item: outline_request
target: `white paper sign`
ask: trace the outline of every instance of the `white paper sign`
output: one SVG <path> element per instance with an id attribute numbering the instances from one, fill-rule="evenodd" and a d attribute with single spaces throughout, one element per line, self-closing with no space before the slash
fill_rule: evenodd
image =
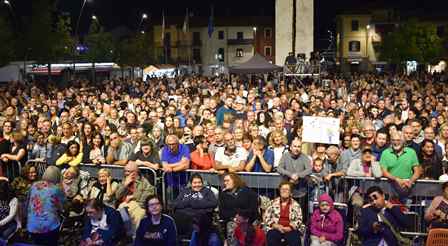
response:
<path id="1" fill-rule="evenodd" d="M 305 142 L 316 143 L 335 144 L 339 144 L 340 140 L 340 122 L 339 118 L 323 117 L 303 116 L 303 124 L 302 141 Z"/>

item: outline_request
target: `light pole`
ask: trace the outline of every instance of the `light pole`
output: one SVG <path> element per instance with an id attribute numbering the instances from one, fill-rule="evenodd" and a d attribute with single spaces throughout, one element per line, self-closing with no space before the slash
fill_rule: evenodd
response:
<path id="1" fill-rule="evenodd" d="M 80 21 L 83 11 L 84 8 L 86 4 L 87 0 L 84 0 L 80 11 L 79 17 L 78 17 L 74 35 L 77 36 L 78 32 L 79 25 Z"/>
<path id="2" fill-rule="evenodd" d="M 8 10 L 9 9 L 13 19 L 14 23 L 18 25 L 16 22 L 17 22 L 16 18 L 11 2 L 8 0 L 4 0 L 3 3 L 8 6 Z"/>
<path id="3" fill-rule="evenodd" d="M 145 13 L 143 13 L 140 20 L 138 27 L 138 31 L 139 29 L 140 31 L 141 25 L 144 23 L 142 22 L 148 18 L 148 15 Z M 144 33 L 144 31 L 141 32 Z"/>
<path id="4" fill-rule="evenodd" d="M 256 52 L 257 37 L 257 27 L 253 27 L 254 35 L 254 50 L 253 54 L 255 55 L 257 51 Z"/>
<path id="5" fill-rule="evenodd" d="M 366 27 L 366 51 L 367 67 L 370 61 L 369 60 L 369 51 L 368 49 L 369 45 L 368 47 L 369 41 L 370 26 L 371 27 L 369 24 Z"/>

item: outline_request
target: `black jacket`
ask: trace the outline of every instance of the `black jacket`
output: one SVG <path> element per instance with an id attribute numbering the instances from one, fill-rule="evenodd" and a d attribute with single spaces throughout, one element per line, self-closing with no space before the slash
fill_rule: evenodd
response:
<path id="1" fill-rule="evenodd" d="M 226 221 L 230 221 L 236 214 L 240 210 L 245 210 L 249 211 L 251 215 L 251 221 L 255 220 L 258 215 L 258 195 L 254 191 L 246 187 L 237 189 L 236 191 L 227 191 L 225 190 L 220 192 L 219 199 L 219 206 L 220 218 Z"/>
<path id="2" fill-rule="evenodd" d="M 193 216 L 197 215 L 201 213 L 207 213 L 212 212 L 214 208 L 216 208 L 218 204 L 214 194 L 209 188 L 204 187 L 198 192 L 194 191 L 190 188 L 185 188 L 187 189 L 182 190 L 174 202 L 174 207 L 176 210 L 176 212 L 181 212 L 185 214 Z"/>

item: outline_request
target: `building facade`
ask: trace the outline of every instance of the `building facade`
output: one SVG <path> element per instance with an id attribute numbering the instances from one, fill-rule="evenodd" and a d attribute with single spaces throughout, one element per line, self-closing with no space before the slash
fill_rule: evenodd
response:
<path id="1" fill-rule="evenodd" d="M 391 9 L 383 9 L 379 8 L 366 11 L 347 12 L 336 17 L 336 56 L 340 66 L 340 70 L 344 72 L 353 72 L 370 71 L 374 70 L 381 71 L 387 66 L 387 62 L 381 60 L 381 52 L 380 48 L 384 37 L 389 33 L 394 31 L 400 24 L 403 20 L 418 17 L 418 14 L 412 13 L 399 13 Z M 441 38 L 445 38 L 448 33 L 448 17 L 435 19 L 427 19 L 417 18 L 422 22 L 427 22 L 433 24 L 437 27 L 437 33 Z"/>
<path id="2" fill-rule="evenodd" d="M 179 64 L 192 66 L 196 68 L 197 72 L 209 74 L 223 73 L 230 66 L 237 65 L 248 61 L 256 51 L 267 58 L 272 63 L 275 55 L 274 27 L 267 21 L 260 21 L 258 26 L 250 25 L 251 21 L 245 21 L 229 20 L 221 17 L 214 26 L 212 34 L 209 37 L 209 30 L 207 20 L 197 20 L 190 25 L 187 32 L 184 32 L 181 21 L 176 25 L 166 25 L 164 32 L 164 40 L 162 40 L 162 25 L 153 25 L 153 39 L 155 50 L 155 60 L 159 63 Z M 243 25 L 236 23 L 246 23 Z"/>

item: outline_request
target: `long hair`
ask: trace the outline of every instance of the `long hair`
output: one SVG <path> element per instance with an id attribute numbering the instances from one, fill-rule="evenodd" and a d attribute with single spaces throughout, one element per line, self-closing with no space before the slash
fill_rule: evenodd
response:
<path id="1" fill-rule="evenodd" d="M 237 189 L 241 188 L 246 187 L 246 184 L 241 178 L 238 174 L 234 173 L 228 173 L 224 176 L 227 176 L 231 178 L 234 183 L 235 189 Z"/>

